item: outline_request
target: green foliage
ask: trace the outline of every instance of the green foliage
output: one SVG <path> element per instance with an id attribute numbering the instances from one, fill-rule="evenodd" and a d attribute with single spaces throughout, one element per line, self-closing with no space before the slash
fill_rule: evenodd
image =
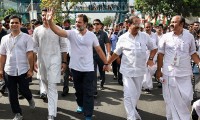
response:
<path id="1" fill-rule="evenodd" d="M 77 3 L 78 5 L 78 2 L 82 2 L 84 0 L 63 0 L 65 1 L 61 0 L 41 0 L 41 2 L 40 7 L 43 8 L 53 8 L 55 11 L 55 17 L 54 19 L 56 23 L 62 23 L 63 19 L 63 18 L 67 18 L 68 17 L 70 12 L 69 10 L 74 7 Z M 63 1 L 65 6 L 66 4 L 65 8 L 66 6 L 67 11 L 63 11 L 62 8 L 62 3 Z M 64 13 L 64 17 L 63 17 L 62 13 Z M 68 5 L 69 3 L 69 7 Z"/>
<path id="2" fill-rule="evenodd" d="M 17 14 L 17 11 L 12 8 L 10 8 L 6 10 L 4 14 L 5 16 L 13 14 Z"/>
<path id="3" fill-rule="evenodd" d="M 108 16 L 106 17 L 105 17 L 102 23 L 106 26 L 110 26 L 112 23 L 114 19 L 114 17 Z"/>
<path id="4" fill-rule="evenodd" d="M 196 16 L 200 16 L 200 1 L 198 0 L 135 0 L 135 9 L 136 9 L 144 13 L 146 13 L 152 16 L 153 17 L 157 16 L 158 14 L 162 14 L 167 16 L 170 17 L 178 14 L 183 16 L 186 17 L 190 16 L 191 15 Z"/>

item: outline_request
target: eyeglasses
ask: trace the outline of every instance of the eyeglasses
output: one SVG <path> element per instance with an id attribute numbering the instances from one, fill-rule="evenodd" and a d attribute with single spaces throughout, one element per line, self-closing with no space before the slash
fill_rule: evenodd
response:
<path id="1" fill-rule="evenodd" d="M 100 25 L 100 23 L 93 23 L 93 25 Z"/>

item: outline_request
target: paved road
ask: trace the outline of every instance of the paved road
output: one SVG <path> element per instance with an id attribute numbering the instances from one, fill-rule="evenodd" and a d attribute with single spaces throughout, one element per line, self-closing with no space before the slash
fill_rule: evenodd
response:
<path id="1" fill-rule="evenodd" d="M 94 120 L 126 120 L 126 115 L 123 104 L 123 93 L 122 91 L 123 87 L 119 85 L 118 85 L 117 81 L 112 79 L 113 78 L 112 73 L 108 73 L 106 77 L 106 82 L 105 89 L 100 91 L 99 89 L 99 93 L 98 96 L 95 100 L 94 116 L 93 117 Z M 145 94 L 143 91 L 138 104 L 139 114 L 140 114 L 143 120 L 166 120 L 165 115 L 165 107 L 162 96 L 161 91 L 161 89 L 156 87 L 156 84 L 155 87 L 152 91 L 152 94 Z M 70 89 L 69 94 L 65 97 L 61 97 L 62 84 L 58 84 L 59 95 L 58 108 L 58 112 L 56 120 L 80 120 L 84 119 L 82 114 L 78 114 L 73 111 L 75 111 L 77 106 L 75 100 L 74 93 L 74 89 L 72 83 L 70 83 Z M 23 111 L 24 120 L 46 120 L 47 114 L 47 103 L 45 103 L 40 99 L 38 94 L 37 93 L 39 88 L 38 84 L 38 80 L 33 80 L 32 84 L 30 86 L 31 89 L 36 103 L 36 108 L 33 110 L 29 109 L 28 104 L 28 103 L 25 99 L 20 101 L 21 106 Z M 11 112 L 9 103 L 7 95 L 0 97 L 0 120 L 12 119 L 13 118 L 13 114 Z"/>

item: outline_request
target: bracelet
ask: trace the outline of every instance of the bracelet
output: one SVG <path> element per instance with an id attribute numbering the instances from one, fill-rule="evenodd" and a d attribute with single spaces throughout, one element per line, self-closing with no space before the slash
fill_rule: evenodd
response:
<path id="1" fill-rule="evenodd" d="M 67 66 L 67 62 L 62 61 L 62 63 L 66 64 Z"/>

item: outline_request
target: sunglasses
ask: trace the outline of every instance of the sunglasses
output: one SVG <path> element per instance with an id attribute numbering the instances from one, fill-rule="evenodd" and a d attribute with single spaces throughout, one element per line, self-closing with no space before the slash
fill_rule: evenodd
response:
<path id="1" fill-rule="evenodd" d="M 100 25 L 100 23 L 93 23 L 93 25 Z"/>

